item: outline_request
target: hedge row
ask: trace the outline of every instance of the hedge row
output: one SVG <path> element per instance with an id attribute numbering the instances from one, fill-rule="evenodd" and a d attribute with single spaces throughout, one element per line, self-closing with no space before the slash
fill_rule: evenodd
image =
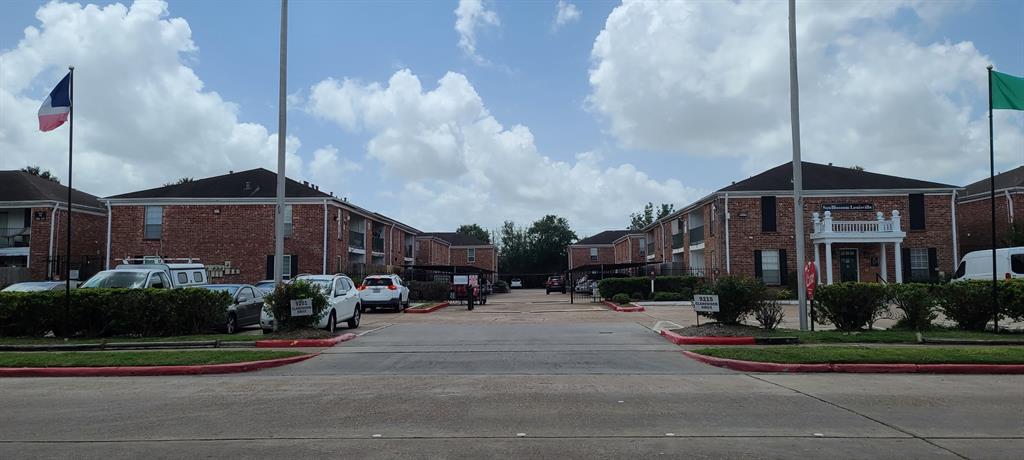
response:
<path id="1" fill-rule="evenodd" d="M 449 295 L 449 290 L 450 284 L 446 282 L 430 281 L 408 281 L 407 285 L 410 291 L 410 301 L 436 301 L 448 299 Z"/>
<path id="2" fill-rule="evenodd" d="M 650 299 L 654 296 L 651 292 L 650 279 L 645 277 L 633 277 L 629 278 L 609 278 L 599 281 L 598 288 L 602 298 L 611 299 L 618 294 L 624 294 L 637 300 Z M 683 300 L 692 300 L 693 293 L 704 283 L 701 278 L 686 276 L 660 276 L 655 278 L 654 287 L 655 293 L 676 293 L 681 295 Z"/>
<path id="3" fill-rule="evenodd" d="M 0 336 L 41 336 L 51 332 L 60 337 L 97 337 L 121 335 L 142 336 L 160 336 L 183 335 L 211 332 L 226 322 L 227 307 L 233 302 L 228 294 L 204 289 L 81 289 L 71 291 L 71 308 L 66 314 L 64 292 L 0 292 Z"/>

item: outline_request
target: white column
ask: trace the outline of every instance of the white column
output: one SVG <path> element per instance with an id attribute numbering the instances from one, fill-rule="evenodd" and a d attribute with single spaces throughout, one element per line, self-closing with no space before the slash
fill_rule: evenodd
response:
<path id="1" fill-rule="evenodd" d="M 831 243 L 826 241 L 825 246 L 825 255 L 826 263 L 825 261 L 826 269 L 826 284 L 829 285 L 833 284 L 832 252 L 832 247 Z"/>
<path id="2" fill-rule="evenodd" d="M 815 243 L 813 244 L 814 252 L 814 257 L 816 273 L 816 279 L 820 283 L 821 277 L 821 268 L 819 256 L 819 244 Z"/>
<path id="3" fill-rule="evenodd" d="M 887 275 L 887 258 L 886 247 L 885 243 L 881 243 L 880 246 L 881 253 L 880 256 L 880 261 L 881 277 L 884 282 L 888 282 Z"/>
<path id="4" fill-rule="evenodd" d="M 898 242 L 894 244 L 895 268 L 895 280 L 897 284 L 902 284 L 903 282 L 902 256 L 901 251 L 901 244 Z"/>

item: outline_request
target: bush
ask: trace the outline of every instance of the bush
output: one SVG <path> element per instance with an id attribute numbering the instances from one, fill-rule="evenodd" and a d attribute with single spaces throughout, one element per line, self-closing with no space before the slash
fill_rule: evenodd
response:
<path id="1" fill-rule="evenodd" d="M 827 323 L 833 324 L 839 331 L 854 331 L 869 327 L 877 320 L 888 313 L 886 286 L 880 283 L 850 282 L 817 287 L 814 309 L 818 320 Z"/>
<path id="2" fill-rule="evenodd" d="M 719 295 L 720 311 L 708 313 L 700 312 L 701 315 L 710 317 L 723 324 L 738 324 L 747 316 L 765 299 L 766 287 L 760 280 L 741 276 L 729 275 L 720 278 L 702 292 Z"/>
<path id="3" fill-rule="evenodd" d="M 625 305 L 630 303 L 631 301 L 629 296 L 623 293 L 620 293 L 615 295 L 612 299 L 612 301 L 620 305 Z"/>
<path id="4" fill-rule="evenodd" d="M 628 294 L 645 293 L 650 292 L 650 279 L 646 277 L 632 277 L 628 278 L 607 278 L 599 281 L 598 288 L 603 298 L 610 299 L 619 293 Z M 693 293 L 703 286 L 703 279 L 689 276 L 660 276 L 655 278 L 655 292 L 672 292 L 684 294 L 687 300 L 692 300 Z"/>
<path id="5" fill-rule="evenodd" d="M 645 298 L 644 294 L 640 292 L 635 292 L 630 295 L 631 299 L 639 301 L 640 300 L 644 300 Z"/>
<path id="6" fill-rule="evenodd" d="M 410 290 L 410 301 L 439 301 L 448 299 L 450 284 L 446 282 L 438 281 L 409 281 L 407 284 Z M 502 281 L 495 282 L 495 289 L 499 283 L 505 283 Z"/>
<path id="7" fill-rule="evenodd" d="M 914 283 L 894 284 L 887 287 L 889 300 L 891 300 L 901 312 L 895 327 L 903 329 L 910 329 L 918 331 L 931 329 L 932 322 L 937 316 L 935 309 L 936 298 L 933 285 Z"/>
<path id="8" fill-rule="evenodd" d="M 792 297 L 792 292 L 786 289 L 776 291 L 773 298 L 770 294 L 754 308 L 753 315 L 763 329 L 770 330 L 774 330 L 781 323 L 784 318 L 784 308 L 780 301 L 787 300 Z"/>
<path id="9" fill-rule="evenodd" d="M 1000 305 L 1002 315 L 1012 318 L 1017 321 L 1024 321 L 1024 280 L 1018 279 L 1011 279 L 1003 282 L 1000 287 L 1002 303 Z"/>
<path id="10" fill-rule="evenodd" d="M 960 329 L 983 331 L 989 321 L 993 319 L 994 313 L 991 300 L 992 292 L 991 281 L 973 280 L 951 283 L 942 287 L 938 299 L 939 310 L 949 319 L 954 321 Z M 1013 285 L 1008 289 L 1001 289 L 1004 298 L 1018 290 Z M 1009 283 L 999 286 L 1002 287 Z"/>
<path id="11" fill-rule="evenodd" d="M 277 324 L 277 330 L 292 330 L 317 326 L 322 316 L 326 313 L 328 302 L 327 295 L 319 285 L 301 280 L 278 285 L 272 293 L 264 297 L 265 304 L 264 308 L 271 312 Z M 291 300 L 312 299 L 312 315 L 291 317 Z"/>
<path id="12" fill-rule="evenodd" d="M 652 300 L 657 301 L 679 301 L 688 300 L 692 299 L 692 292 L 688 299 L 682 293 L 672 292 L 655 292 L 653 296 L 652 295 Z"/>
<path id="13" fill-rule="evenodd" d="M 71 308 L 65 313 L 64 292 L 20 292 L 0 293 L 0 336 L 41 336 L 51 331 L 62 337 L 99 337 L 119 335 L 152 336 L 186 335 L 213 331 L 226 322 L 227 309 L 232 300 L 228 294 L 204 289 L 79 289 L 71 291 Z"/>

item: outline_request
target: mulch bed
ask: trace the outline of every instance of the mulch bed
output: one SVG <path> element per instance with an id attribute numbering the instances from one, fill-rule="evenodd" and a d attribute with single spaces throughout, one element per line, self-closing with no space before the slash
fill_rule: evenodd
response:
<path id="1" fill-rule="evenodd" d="M 717 323 L 706 323 L 699 326 L 690 326 L 671 330 L 679 335 L 693 337 L 743 337 L 758 336 L 763 334 L 763 330 L 757 327 L 742 325 L 728 325 Z"/>
<path id="2" fill-rule="evenodd" d="M 290 331 L 284 331 L 271 334 L 252 334 L 253 340 L 271 340 L 310 339 L 324 339 L 333 338 L 344 333 L 340 332 L 332 333 L 322 329 L 315 329 L 309 328 Z"/>

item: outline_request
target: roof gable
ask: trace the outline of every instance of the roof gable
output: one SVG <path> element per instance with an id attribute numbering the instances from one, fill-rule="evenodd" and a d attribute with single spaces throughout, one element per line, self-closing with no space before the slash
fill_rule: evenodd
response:
<path id="1" fill-rule="evenodd" d="M 1024 165 L 999 174 L 994 177 L 995 185 L 995 189 L 997 190 L 1024 186 Z M 990 178 L 986 178 L 968 185 L 965 188 L 964 196 L 971 196 L 991 191 Z"/>
<path id="2" fill-rule="evenodd" d="M 630 232 L 627 230 L 608 230 L 580 240 L 574 244 L 577 245 L 593 245 L 602 244 L 609 245 L 615 243 L 613 242 Z"/>
<path id="3" fill-rule="evenodd" d="M 867 190 L 956 188 L 957 186 L 864 171 L 850 168 L 806 162 L 802 162 L 803 190 Z M 747 191 L 789 191 L 793 189 L 792 179 L 793 175 L 792 162 L 788 162 L 721 189 L 718 192 Z"/>
<path id="4" fill-rule="evenodd" d="M 63 202 L 67 201 L 68 187 L 59 183 L 51 181 L 23 171 L 11 170 L 7 171 L 0 171 L 0 201 L 50 201 Z M 72 189 L 72 204 L 99 208 L 103 207 L 96 196 L 81 191 L 76 189 Z"/>
<path id="5" fill-rule="evenodd" d="M 454 246 L 489 246 L 490 244 L 471 235 L 454 232 L 427 232 L 422 234 L 419 236 L 434 237 L 446 241 Z"/>
<path id="6" fill-rule="evenodd" d="M 181 184 L 176 184 L 108 197 L 112 199 L 178 198 L 276 198 L 276 188 L 277 174 L 263 168 L 254 169 L 201 179 Z M 287 197 L 312 198 L 331 198 L 330 194 L 318 190 L 309 185 L 286 178 L 285 193 Z"/>

